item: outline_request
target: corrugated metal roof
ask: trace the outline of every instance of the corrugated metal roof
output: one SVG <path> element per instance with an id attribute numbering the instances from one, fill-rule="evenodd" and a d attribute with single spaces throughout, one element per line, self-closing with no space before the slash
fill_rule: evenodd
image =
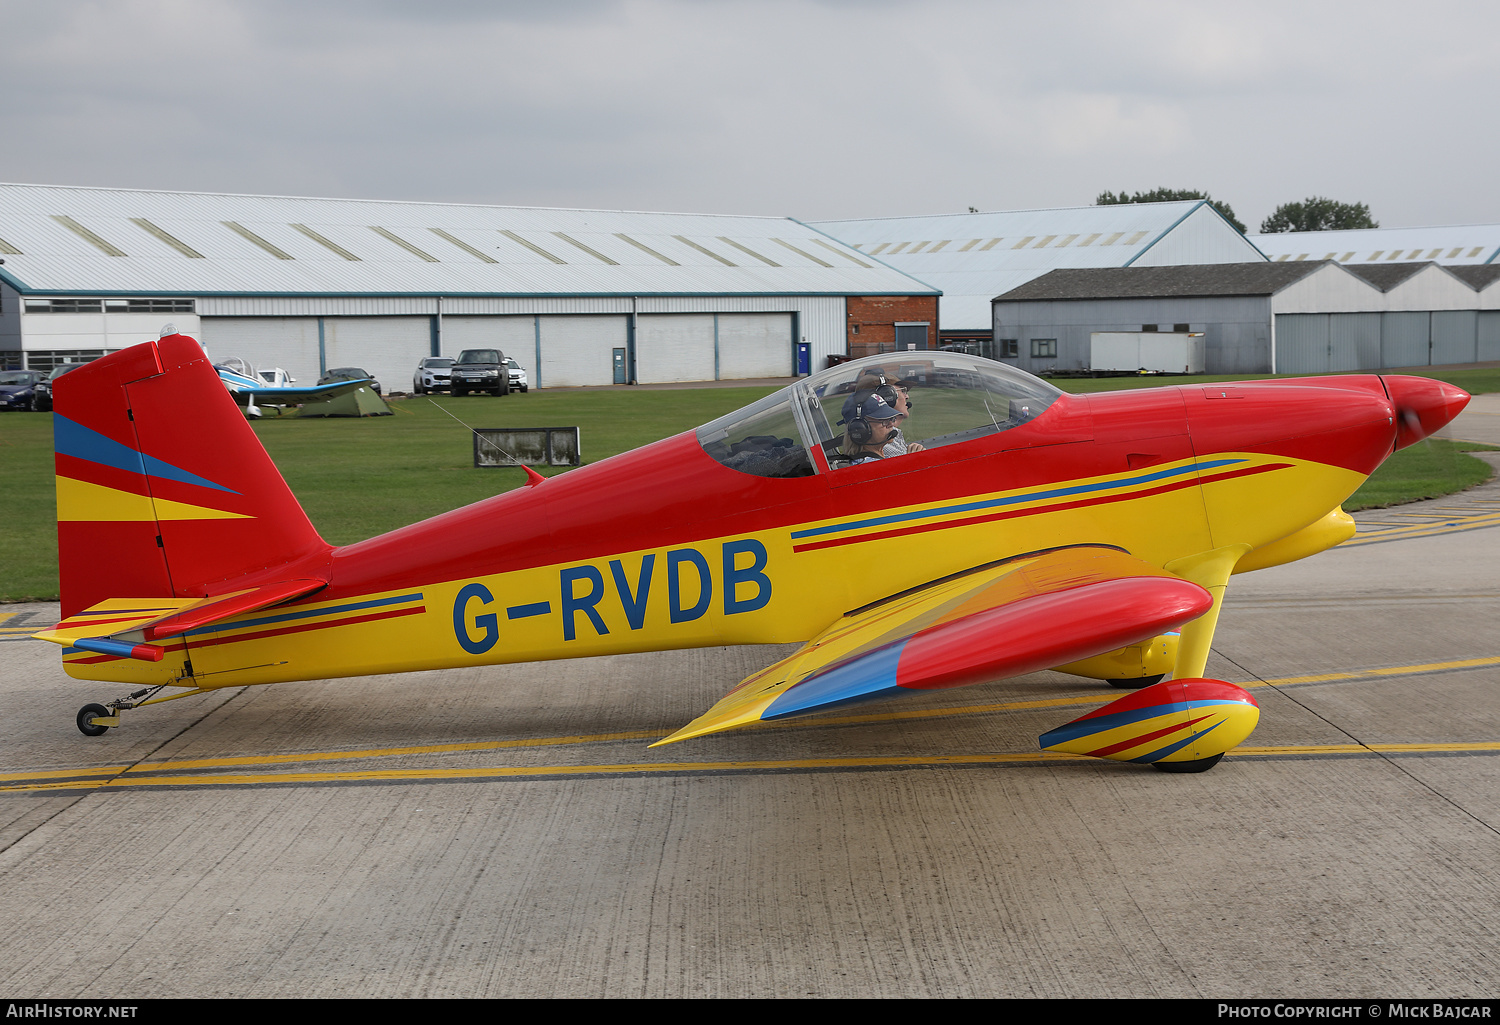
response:
<path id="1" fill-rule="evenodd" d="M 990 327 L 990 299 L 1057 268 L 1122 267 L 1138 259 L 1200 207 L 1204 201 L 1174 202 L 809 222 L 814 226 L 868 255 L 941 289 L 941 326 L 945 329 L 982 329 Z M 1226 222 L 1216 216 L 1206 230 L 1225 233 L 1221 245 L 1230 260 L 1254 260 L 1259 254 Z"/>
<path id="2" fill-rule="evenodd" d="M 1187 298 L 1270 295 L 1326 266 L 1328 261 L 1294 263 L 1254 263 L 1161 267 L 1058 269 L 999 296 L 996 301 L 1041 301 L 1171 297 Z"/>
<path id="3" fill-rule="evenodd" d="M 1500 224 L 1468 225 L 1255 234 L 1247 237 L 1273 261 L 1287 261 L 1332 259 L 1349 265 L 1382 262 L 1436 262 L 1451 266 L 1493 264 L 1500 253 Z"/>
<path id="4" fill-rule="evenodd" d="M 8 247 L 2 274 L 27 293 L 188 295 L 733 295 L 737 294 L 932 295 L 937 290 L 901 272 L 868 260 L 791 218 L 489 206 L 0 184 L 0 236 Z"/>

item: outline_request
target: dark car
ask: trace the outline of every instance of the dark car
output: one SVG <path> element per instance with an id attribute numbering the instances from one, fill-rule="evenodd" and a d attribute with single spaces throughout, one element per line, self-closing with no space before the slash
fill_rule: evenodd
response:
<path id="1" fill-rule="evenodd" d="M 86 364 L 86 362 L 65 363 L 56 367 L 36 384 L 32 408 L 38 411 L 49 411 L 53 408 L 52 395 L 52 387 L 57 378 L 70 371 Z"/>
<path id="2" fill-rule="evenodd" d="M 467 349 L 462 351 L 451 371 L 451 389 L 454 396 L 462 396 L 471 391 L 487 391 L 497 396 L 508 394 L 510 390 L 510 375 L 504 353 L 497 349 Z"/>
<path id="3" fill-rule="evenodd" d="M 0 410 L 32 410 L 36 408 L 35 401 L 36 387 L 44 375 L 37 371 L 20 370 L 0 372 Z"/>
<path id="4" fill-rule="evenodd" d="M 372 388 L 377 395 L 383 394 L 379 382 L 373 380 L 373 375 L 361 368 L 355 367 L 341 367 L 327 370 L 318 380 L 317 384 L 322 385 L 334 383 L 341 381 L 349 381 L 370 379 Z"/>

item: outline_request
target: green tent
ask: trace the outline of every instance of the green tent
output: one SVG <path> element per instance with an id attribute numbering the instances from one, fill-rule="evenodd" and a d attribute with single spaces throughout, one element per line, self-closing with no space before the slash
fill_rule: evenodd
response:
<path id="1" fill-rule="evenodd" d="M 393 415 L 393 411 L 380 396 L 367 385 L 361 385 L 354 389 L 333 394 L 328 397 L 309 400 L 303 403 L 298 415 L 302 417 L 357 417 Z"/>

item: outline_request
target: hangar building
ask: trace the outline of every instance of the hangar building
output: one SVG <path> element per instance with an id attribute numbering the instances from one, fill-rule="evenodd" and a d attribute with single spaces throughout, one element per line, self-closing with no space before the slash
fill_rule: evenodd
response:
<path id="1" fill-rule="evenodd" d="M 233 195 L 0 184 L 0 365 L 48 368 L 155 337 L 166 321 L 205 341 L 213 358 L 241 357 L 264 368 L 279 366 L 306 382 L 332 366 L 365 367 L 390 390 L 406 390 L 420 357 L 497 346 L 526 366 L 532 387 L 783 377 L 820 368 L 829 354 L 844 354 L 850 306 L 922 349 L 936 341 L 938 291 L 791 218 L 603 211 Z"/>
<path id="2" fill-rule="evenodd" d="M 1178 202 L 809 222 L 855 249 L 942 290 L 940 334 L 945 343 L 977 343 L 979 353 L 1001 359 L 1014 354 L 991 350 L 991 299 L 1058 268 L 1110 268 L 1262 262 L 1265 257 L 1206 201 Z M 851 315 L 849 340 L 851 353 L 867 328 Z"/>
<path id="3" fill-rule="evenodd" d="M 993 299 L 993 332 L 998 344 L 1017 353 L 1010 361 L 1031 372 L 1089 369 L 1092 335 L 1111 332 L 1169 332 L 1204 335 L 1206 373 L 1318 373 L 1500 360 L 1500 266 L 1442 266 L 1434 262 L 1343 264 L 1329 259 L 1201 266 L 1057 269 Z"/>
<path id="4" fill-rule="evenodd" d="M 1247 237 L 1272 261 L 1332 260 L 1352 266 L 1416 262 L 1435 262 L 1449 267 L 1495 265 L 1500 254 L 1500 225 L 1470 225 L 1252 234 Z"/>

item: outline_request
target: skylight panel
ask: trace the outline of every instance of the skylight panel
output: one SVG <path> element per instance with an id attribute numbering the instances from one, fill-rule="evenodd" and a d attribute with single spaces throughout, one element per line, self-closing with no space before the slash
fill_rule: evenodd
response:
<path id="1" fill-rule="evenodd" d="M 1390 261 L 1398 260 L 1401 256 L 1401 250 L 1393 250 L 1390 254 L 1386 259 Z"/>
<path id="2" fill-rule="evenodd" d="M 565 265 L 566 261 L 532 243 L 513 232 L 505 229 L 499 229 L 500 233 L 556 264 Z"/>
<path id="3" fill-rule="evenodd" d="M 1345 253 L 1339 258 L 1340 262 L 1346 262 L 1353 258 L 1356 254 L 1352 251 Z"/>
<path id="4" fill-rule="evenodd" d="M 343 258 L 350 261 L 357 262 L 362 259 L 303 224 L 294 223 L 289 226 L 314 241 L 322 245 Z"/>
<path id="5" fill-rule="evenodd" d="M 1379 259 L 1383 255 L 1384 251 L 1382 250 L 1376 250 L 1367 259 L 1367 261 L 1374 261 Z"/>
<path id="6" fill-rule="evenodd" d="M 1134 245 L 1138 243 L 1148 235 L 1150 231 L 1141 230 L 1134 233 L 1129 239 L 1125 241 L 1124 245 Z"/>
<path id="7" fill-rule="evenodd" d="M 1415 260 L 1421 258 L 1421 249 L 1414 249 L 1411 253 L 1408 258 L 1410 260 Z"/>
<path id="8" fill-rule="evenodd" d="M 486 263 L 497 264 L 499 261 L 441 229 L 437 228 L 428 228 L 431 232 Z"/>
<path id="9" fill-rule="evenodd" d="M 619 266 L 618 262 L 610 258 L 560 231 L 554 231 L 550 233 L 576 247 L 608 265 Z"/>
<path id="10" fill-rule="evenodd" d="M 1115 244 L 1124 234 L 1124 232 L 1113 232 L 1100 244 L 1106 246 Z"/>
<path id="11" fill-rule="evenodd" d="M 1336 258 L 1336 253 L 1330 252 L 1325 255 L 1324 260 L 1332 260 Z"/>
<path id="12" fill-rule="evenodd" d="M 1026 236 L 1020 240 L 1011 247 L 1013 249 L 1019 249 L 1024 247 L 1035 240 L 1036 236 Z"/>
<path id="13" fill-rule="evenodd" d="M 902 242 L 897 244 L 890 250 L 888 255 L 894 255 L 902 251 L 907 246 L 912 243 L 907 242 Z"/>
<path id="14" fill-rule="evenodd" d="M 384 228 L 376 226 L 369 226 L 370 230 L 423 260 L 427 262 L 440 262 L 437 258 L 429 254 Z"/>
<path id="15" fill-rule="evenodd" d="M 1481 253 L 1484 247 L 1474 247 L 1468 254 L 1468 258 L 1478 257 Z"/>
<path id="16" fill-rule="evenodd" d="M 1071 244 L 1074 240 L 1078 238 L 1078 234 L 1071 234 L 1063 238 L 1056 246 L 1058 248 L 1065 247 Z"/>
<path id="17" fill-rule="evenodd" d="M 870 251 L 871 255 L 878 255 L 891 244 L 884 242 L 879 244 Z"/>
<path id="18" fill-rule="evenodd" d="M 1439 258 L 1441 253 L 1441 248 L 1431 250 L 1427 257 L 1428 260 L 1434 260 Z"/>
<path id="19" fill-rule="evenodd" d="M 771 241 L 775 242 L 815 263 L 827 268 L 831 268 L 834 266 L 826 262 L 815 256 L 800 249 L 793 245 L 778 238 L 773 237 Z"/>
<path id="20" fill-rule="evenodd" d="M 189 258 L 198 259 L 204 259 L 203 255 L 143 217 L 128 218 L 133 223 L 176 251 Z"/>
<path id="21" fill-rule="evenodd" d="M 234 221 L 222 221 L 221 224 L 276 258 L 283 260 L 291 260 L 295 258 L 285 252 L 257 234 Z"/>
<path id="22" fill-rule="evenodd" d="M 1053 235 L 1049 235 L 1041 238 L 1033 248 L 1045 248 L 1059 236 Z"/>
<path id="23" fill-rule="evenodd" d="M 985 245 L 981 247 L 980 251 L 988 251 L 995 247 L 999 242 L 1003 240 L 1003 237 L 997 237 L 989 240 Z"/>
<path id="24" fill-rule="evenodd" d="M 1299 262 L 1304 261 L 1308 258 L 1309 254 L 1307 253 L 1302 253 L 1297 256 L 1293 262 Z"/>
<path id="25" fill-rule="evenodd" d="M 1289 258 L 1290 254 L 1283 253 L 1276 258 L 1276 262 L 1286 262 Z"/>
<path id="26" fill-rule="evenodd" d="M 752 250 L 728 237 L 720 236 L 717 239 L 773 267 L 780 267 L 780 264 L 757 252 Z M 872 252 L 878 252 L 890 243 L 883 243 Z"/>
<path id="27" fill-rule="evenodd" d="M 672 235 L 673 238 L 704 254 L 726 266 L 734 267 L 738 265 L 681 235 Z"/>
<path id="28" fill-rule="evenodd" d="M 9 243 L 0 237 L 0 252 L 9 255 L 25 255 L 20 250 Z"/>
<path id="29" fill-rule="evenodd" d="M 982 239 L 976 238 L 971 240 L 961 247 L 959 251 L 962 252 L 966 252 L 982 241 Z"/>
<path id="30" fill-rule="evenodd" d="M 1454 247 L 1448 254 L 1447 259 L 1452 259 L 1458 257 L 1462 251 L 1462 247 Z"/>
<path id="31" fill-rule="evenodd" d="M 917 243 L 913 247 L 909 252 L 913 254 L 920 252 L 924 247 L 928 245 L 930 240 Z"/>
<path id="32" fill-rule="evenodd" d="M 860 260 L 846 252 L 832 245 L 821 239 L 816 238 L 811 240 L 817 244 L 841 257 L 862 267 L 870 268 L 873 266 Z M 928 252 L 934 252 L 943 245 L 948 244 L 944 241 Z"/>
<path id="33" fill-rule="evenodd" d="M 114 257 L 126 257 L 126 253 L 67 215 L 51 215 L 52 219 L 108 255 Z"/>
<path id="34" fill-rule="evenodd" d="M 1092 233 L 1086 237 L 1083 241 L 1079 243 L 1080 247 L 1092 245 L 1103 233 Z"/>
<path id="35" fill-rule="evenodd" d="M 664 263 L 673 266 L 680 266 L 680 263 L 648 247 L 642 243 L 622 233 L 615 233 L 615 237 L 629 244 Z"/>

